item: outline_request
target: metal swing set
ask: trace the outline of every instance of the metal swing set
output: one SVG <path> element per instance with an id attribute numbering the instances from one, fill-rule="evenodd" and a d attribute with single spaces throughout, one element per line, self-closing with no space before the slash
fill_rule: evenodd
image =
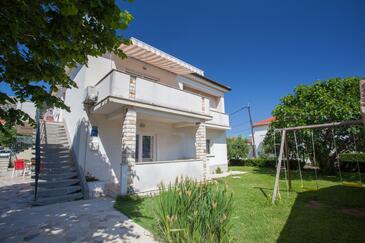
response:
<path id="1" fill-rule="evenodd" d="M 276 129 L 273 134 L 274 138 L 274 154 L 277 158 L 276 173 L 273 195 L 272 196 L 272 202 L 274 205 L 278 198 L 281 198 L 279 186 L 281 171 L 284 171 L 285 180 L 288 194 L 292 188 L 291 181 L 291 174 L 289 158 L 288 153 L 288 133 L 293 132 L 295 147 L 295 158 L 297 161 L 302 190 L 307 191 L 315 191 L 319 189 L 318 178 L 318 171 L 319 167 L 317 163 L 315 149 L 314 136 L 313 129 L 324 128 L 332 128 L 332 132 L 333 140 L 334 151 L 339 172 L 341 183 L 346 186 L 351 186 L 362 187 L 360 167 L 357 160 L 357 167 L 359 179 L 359 183 L 346 183 L 343 181 L 341 169 L 339 156 L 337 148 L 335 132 L 335 127 L 344 126 L 349 126 L 354 125 L 363 124 L 361 120 L 357 120 L 353 121 L 347 121 L 305 126 L 292 127 L 280 129 Z M 311 145 L 310 147 L 312 154 L 311 160 L 314 171 L 316 184 L 316 188 L 309 188 L 305 187 L 303 181 L 303 177 L 301 168 L 299 154 L 299 146 L 297 134 L 297 131 L 301 131 L 304 130 L 310 130 Z M 276 132 L 281 132 L 281 139 L 279 156 L 277 157 L 276 150 L 275 137 Z M 353 135 L 353 139 L 355 147 L 355 151 L 357 150 L 356 141 Z M 308 149 L 305 145 L 304 148 Z"/>

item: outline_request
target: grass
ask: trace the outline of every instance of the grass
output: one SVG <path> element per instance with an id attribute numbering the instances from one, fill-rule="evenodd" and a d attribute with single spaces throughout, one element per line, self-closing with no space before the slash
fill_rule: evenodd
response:
<path id="1" fill-rule="evenodd" d="M 319 175 L 319 191 L 302 191 L 297 172 L 293 172 L 293 191 L 288 194 L 285 182 L 281 180 L 281 200 L 275 205 L 271 205 L 271 196 L 274 180 L 274 170 L 265 168 L 239 167 L 231 167 L 231 170 L 240 170 L 249 171 L 249 173 L 238 178 L 230 177 L 219 180 L 221 184 L 225 184 L 233 191 L 235 207 L 232 220 L 233 224 L 232 234 L 236 242 L 346 242 L 365 242 L 365 188 L 343 187 L 337 176 L 327 176 Z M 158 197 L 131 197 L 123 198 L 119 197 L 115 205 L 116 208 L 153 233 L 155 232 L 154 223 L 154 203 Z M 316 188 L 313 172 L 303 172 L 305 187 Z M 353 182 L 356 178 L 356 173 L 342 175 L 348 180 Z"/>

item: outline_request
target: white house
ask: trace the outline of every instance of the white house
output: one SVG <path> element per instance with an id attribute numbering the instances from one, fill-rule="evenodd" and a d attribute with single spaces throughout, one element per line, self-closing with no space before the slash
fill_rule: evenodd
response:
<path id="1" fill-rule="evenodd" d="M 276 119 L 273 117 L 271 117 L 264 120 L 259 121 L 253 124 L 253 133 L 255 144 L 256 153 L 259 157 L 264 151 L 263 150 L 263 142 L 265 138 L 269 128 L 271 122 L 272 122 Z M 252 152 L 251 150 L 249 158 L 250 157 L 252 157 Z"/>
<path id="2" fill-rule="evenodd" d="M 200 180 L 205 178 L 219 167 L 225 172 L 227 168 L 226 130 L 230 129 L 229 118 L 225 112 L 224 95 L 231 88 L 205 77 L 204 71 L 132 37 L 132 45 L 121 47 L 129 58 L 123 60 L 113 54 L 107 54 L 99 58 L 90 57 L 87 66 L 80 66 L 72 70 L 68 70 L 70 78 L 77 83 L 78 89 L 61 90 L 58 94 L 71 109 L 71 112 L 57 112 L 57 119 L 65 124 L 74 158 L 85 173 L 90 173 L 105 184 L 117 189 L 121 194 L 146 192 L 157 189 L 158 184 L 173 182 L 179 176 L 186 176 Z"/>

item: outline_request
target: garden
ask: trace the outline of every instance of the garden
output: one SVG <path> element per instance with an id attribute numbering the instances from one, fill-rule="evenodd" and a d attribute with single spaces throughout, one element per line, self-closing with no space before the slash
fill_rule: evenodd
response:
<path id="1" fill-rule="evenodd" d="M 232 176 L 217 180 L 217 184 L 212 184 L 213 187 L 219 187 L 226 191 L 227 195 L 232 194 L 232 205 L 233 209 L 227 227 L 229 237 L 222 239 L 222 242 L 232 241 L 237 242 L 347 242 L 362 242 L 365 237 L 365 188 L 343 186 L 338 176 L 319 174 L 318 182 L 320 190 L 306 191 L 302 190 L 298 171 L 293 171 L 292 189 L 290 193 L 286 190 L 285 181 L 281 179 L 281 198 L 276 205 L 271 205 L 271 197 L 275 175 L 275 169 L 266 167 L 230 166 L 231 170 L 247 171 L 247 174 L 239 176 Z M 127 215 L 136 222 L 152 232 L 156 237 L 160 236 L 159 215 L 159 202 L 161 202 L 161 196 L 147 197 L 130 196 L 132 197 L 119 197 L 116 202 L 115 208 Z M 313 171 L 303 170 L 303 182 L 307 188 L 315 188 L 316 183 Z M 357 179 L 356 173 L 345 172 L 343 176 L 346 181 L 353 181 Z M 194 217 L 194 206 L 185 211 L 187 216 Z M 171 229 L 172 235 L 182 229 Z M 193 242 L 204 242 L 198 238 Z M 195 217 L 196 221 L 200 217 Z M 219 242 L 213 240 L 209 242 Z"/>
<path id="2" fill-rule="evenodd" d="M 115 204 L 115 208 L 152 232 L 157 239 L 166 242 L 365 242 L 365 189 L 361 181 L 364 175 L 360 173 L 365 171 L 365 130 L 361 122 L 359 84 L 359 77 L 318 81 L 311 85 L 301 85 L 295 88 L 294 92 L 282 98 L 272 113 L 275 118 L 265 136 L 262 153 L 256 158 L 248 158 L 249 149 L 248 140 L 240 136 L 227 138 L 228 157 L 230 162 L 230 171 L 244 171 L 248 173 L 218 179 L 208 183 L 200 183 L 182 180 L 174 186 L 162 187 L 158 196 L 142 197 L 135 196 L 119 197 Z M 301 128 L 285 133 L 283 128 L 296 128 Z M 282 166 L 276 171 L 277 163 Z"/>

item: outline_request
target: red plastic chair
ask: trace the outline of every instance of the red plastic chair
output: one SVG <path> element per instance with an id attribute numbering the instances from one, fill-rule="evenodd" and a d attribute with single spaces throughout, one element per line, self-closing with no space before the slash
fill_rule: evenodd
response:
<path id="1" fill-rule="evenodd" d="M 16 171 L 23 171 L 23 178 L 25 175 L 25 164 L 23 159 L 18 159 L 14 160 L 14 166 L 12 174 L 12 178 L 13 177 Z"/>

